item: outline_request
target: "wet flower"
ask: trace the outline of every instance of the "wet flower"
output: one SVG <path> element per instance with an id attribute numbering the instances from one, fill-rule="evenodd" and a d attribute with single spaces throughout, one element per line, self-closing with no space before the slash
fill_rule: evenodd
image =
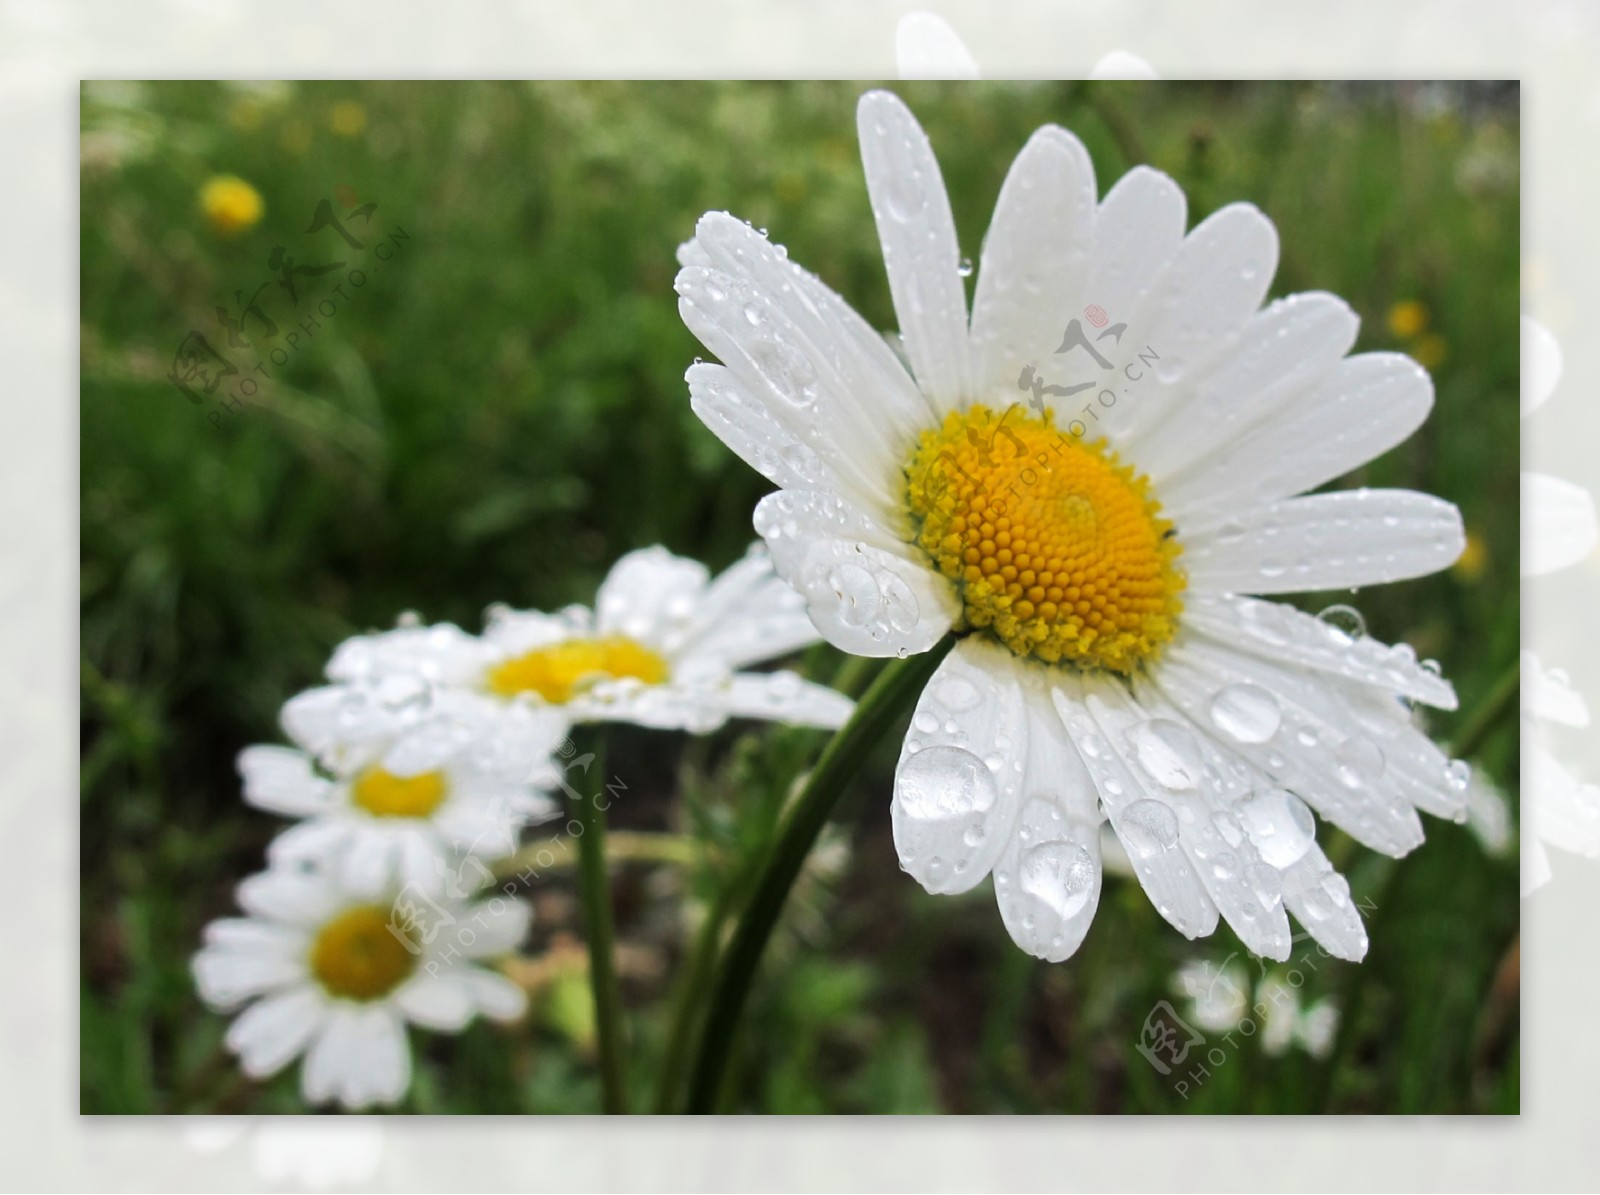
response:
<path id="1" fill-rule="evenodd" d="M 1391 352 L 1348 356 L 1359 323 L 1345 302 L 1322 292 L 1262 304 L 1277 264 L 1277 232 L 1252 205 L 1225 206 L 1185 236 L 1186 200 L 1170 178 L 1141 166 L 1098 200 L 1091 161 L 1078 139 L 1054 126 L 1038 130 L 1011 167 L 985 240 L 970 314 L 952 213 L 928 139 L 899 99 L 876 91 L 863 97 L 857 117 L 868 186 L 901 330 L 892 347 L 834 293 L 744 221 L 709 212 L 682 251 L 677 285 L 684 322 L 723 362 L 689 369 L 692 407 L 731 448 L 780 487 L 754 515 L 778 571 L 804 595 L 814 624 L 837 648 L 866 656 L 908 656 L 960 636 L 920 698 L 898 767 L 891 813 L 901 866 L 933 893 L 965 892 L 991 874 L 1004 925 L 1021 948 L 1058 961 L 1080 945 L 1100 899 L 1100 823 L 1108 818 L 1157 911 L 1189 938 L 1210 934 L 1222 917 L 1257 954 L 1288 957 L 1291 911 L 1331 954 L 1360 959 L 1368 942 L 1347 886 L 1315 843 L 1316 813 L 1374 849 L 1399 857 L 1423 841 L 1419 811 L 1460 818 L 1468 769 L 1450 762 L 1412 723 L 1408 701 L 1454 709 L 1454 690 L 1413 655 L 1255 595 L 1352 588 L 1423 575 L 1449 566 L 1464 545 L 1459 511 L 1429 494 L 1379 490 L 1309 493 L 1406 439 L 1432 408 L 1432 382 L 1413 360 Z"/>
<path id="2" fill-rule="evenodd" d="M 412 1075 L 407 1023 L 439 1032 L 460 1032 L 477 1014 L 505 1022 L 522 1016 L 526 997 L 516 984 L 480 963 L 514 949 L 526 933 L 530 912 L 525 904 L 497 896 L 472 905 L 450 900 L 420 902 L 402 890 L 389 891 L 381 901 L 345 888 L 330 871 L 275 868 L 243 881 L 237 897 L 247 916 L 209 923 L 192 969 L 203 1000 L 221 1012 L 247 1006 L 229 1028 L 225 1042 L 251 1078 L 268 1078 L 304 1054 L 300 1087 L 308 1103 L 338 1102 L 349 1110 L 394 1103 L 404 1096 Z"/>

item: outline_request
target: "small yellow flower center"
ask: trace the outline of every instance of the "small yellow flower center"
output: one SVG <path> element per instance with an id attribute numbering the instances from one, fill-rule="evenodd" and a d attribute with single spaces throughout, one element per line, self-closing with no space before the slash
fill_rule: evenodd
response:
<path id="1" fill-rule="evenodd" d="M 568 703 L 586 687 L 600 680 L 630 678 L 652 685 L 666 681 L 670 671 L 666 659 L 650 649 L 623 636 L 592 639 L 575 639 L 536 649 L 503 662 L 490 671 L 486 680 L 490 691 L 507 698 L 531 692 L 554 704 Z"/>
<path id="2" fill-rule="evenodd" d="M 395 925 L 388 910 L 378 905 L 353 907 L 343 912 L 320 929 L 311 946 L 309 963 L 313 976 L 333 996 L 368 1002 L 385 997 L 407 979 L 416 966 L 413 940 Z"/>
<path id="3" fill-rule="evenodd" d="M 378 766 L 363 771 L 352 786 L 353 802 L 367 812 L 377 817 L 422 818 L 429 816 L 444 799 L 448 788 L 442 772 L 434 771 L 408 777 L 397 777 Z"/>
<path id="4" fill-rule="evenodd" d="M 1000 415 L 981 405 L 949 415 L 942 426 L 924 432 L 907 468 L 907 502 L 918 543 L 944 575 L 959 585 L 968 625 L 987 629 L 1019 656 L 1126 674 L 1155 654 L 1175 632 L 1185 578 L 1175 565 L 1180 549 L 1144 478 L 1120 463 L 1103 441 L 1089 444 L 1054 427 L 1050 414 L 1035 418 L 1018 404 Z"/>

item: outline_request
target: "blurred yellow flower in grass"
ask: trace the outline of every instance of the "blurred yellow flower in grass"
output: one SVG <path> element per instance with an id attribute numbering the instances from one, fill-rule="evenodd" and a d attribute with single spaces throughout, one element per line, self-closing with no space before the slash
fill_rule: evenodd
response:
<path id="1" fill-rule="evenodd" d="M 1448 356 L 1448 344 L 1442 336 L 1434 333 L 1428 333 L 1417 338 L 1409 347 L 1409 355 L 1426 369 L 1432 370 L 1438 368 Z"/>
<path id="2" fill-rule="evenodd" d="M 1428 310 L 1425 304 L 1417 300 L 1405 300 L 1392 305 L 1387 314 L 1387 326 L 1392 335 L 1397 339 L 1406 340 L 1419 336 L 1428 326 Z"/>
<path id="3" fill-rule="evenodd" d="M 1451 567 L 1451 572 L 1463 582 L 1474 582 L 1480 578 L 1485 570 L 1488 562 L 1488 553 L 1487 546 L 1482 536 L 1475 531 L 1468 529 L 1465 538 L 1465 546 L 1462 553 Z"/>
<path id="4" fill-rule="evenodd" d="M 223 237 L 232 237 L 250 229 L 259 222 L 264 212 L 264 202 L 259 192 L 247 182 L 233 175 L 219 175 L 211 178 L 201 188 L 199 198 L 202 211 L 216 234 Z"/>
<path id="5" fill-rule="evenodd" d="M 357 137 L 367 126 L 367 115 L 364 106 L 356 101 L 346 100 L 335 103 L 330 110 L 329 119 L 329 126 L 332 132 L 343 137 Z"/>

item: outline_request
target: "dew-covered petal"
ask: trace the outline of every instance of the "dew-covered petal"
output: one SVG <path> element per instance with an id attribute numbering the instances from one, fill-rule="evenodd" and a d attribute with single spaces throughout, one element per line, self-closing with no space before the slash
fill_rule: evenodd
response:
<path id="1" fill-rule="evenodd" d="M 1169 176 L 1142 164 L 1125 173 L 1111 188 L 1100 205 L 1095 220 L 1093 246 L 1084 293 L 1087 301 L 1103 309 L 1110 325 L 1120 322 L 1137 322 L 1184 241 L 1187 207 L 1183 191 Z"/>
<path id="2" fill-rule="evenodd" d="M 223 1010 L 230 1009 L 251 998 L 297 984 L 305 978 L 306 966 L 300 950 L 290 947 L 304 947 L 304 937 L 288 938 L 272 932 L 278 927 L 241 919 L 226 919 L 207 926 L 206 944 L 192 961 L 191 967 L 200 996 L 212 1007 Z"/>
<path id="3" fill-rule="evenodd" d="M 245 800 L 257 808 L 294 817 L 311 816 L 326 810 L 332 798 L 334 786 L 326 779 L 316 774 L 311 758 L 304 752 L 280 746 L 260 745 L 247 748 L 239 754 L 238 766 L 243 782 Z"/>
<path id="4" fill-rule="evenodd" d="M 1334 869 L 1320 849 L 1313 846 L 1300 861 L 1284 873 L 1284 901 L 1295 917 L 1320 945 L 1336 958 L 1358 963 L 1367 953 L 1368 939 L 1360 913 L 1351 897 L 1348 882 Z"/>
<path id="5" fill-rule="evenodd" d="M 1216 929 L 1218 912 L 1180 841 L 1179 816 L 1174 802 L 1180 794 L 1193 793 L 1201 781 L 1202 758 L 1192 728 L 1170 718 L 1148 716 L 1119 681 L 1091 686 L 1085 697 L 1058 688 L 1052 695 L 1060 718 L 1074 742 L 1136 877 L 1160 915 L 1190 939 L 1208 935 Z"/>
<path id="6" fill-rule="evenodd" d="M 967 892 L 987 876 L 1009 841 L 1023 792 L 1029 738 L 1023 695 L 1014 658 L 1005 649 L 968 636 L 943 660 L 918 701 L 896 770 L 891 812 L 894 840 L 902 868 L 932 893 Z"/>
<path id="7" fill-rule="evenodd" d="M 803 595 L 812 621 L 825 639 L 848 653 L 872 656 L 906 655 L 928 650 L 948 629 L 961 610 L 953 586 L 924 563 L 911 559 L 910 550 L 860 512 L 830 494 L 785 492 L 766 496 L 756 507 L 755 526 L 767 543 L 778 572 Z"/>
<path id="8" fill-rule="evenodd" d="M 339 910 L 346 898 L 329 874 L 319 870 L 294 870 L 282 868 L 270 868 L 240 881 L 236 891 L 236 898 L 241 907 L 253 916 L 291 926 L 318 926 Z"/>
<path id="9" fill-rule="evenodd" d="M 1218 641 L 1284 665 L 1335 675 L 1442 709 L 1453 710 L 1458 704 L 1453 688 L 1441 675 L 1419 664 L 1414 650 L 1405 644 L 1390 646 L 1363 634 L 1357 636 L 1323 618 L 1314 617 L 1285 604 L 1229 595 L 1185 594 L 1184 624 Z"/>
<path id="10" fill-rule="evenodd" d="M 1068 816 L 1061 801 L 1031 795 L 1024 803 L 994 871 L 994 889 L 1005 927 L 1017 945 L 1031 955 L 1054 963 L 1067 959 L 1081 944 L 1097 910 L 1101 884 L 1098 820 L 1074 820 Z"/>
<path id="11" fill-rule="evenodd" d="M 465 968 L 440 967 L 440 974 L 435 975 L 418 971 L 394 992 L 394 1002 L 409 1020 L 423 1026 L 445 1032 L 458 1032 L 469 1022 L 476 1009 L 470 990 L 459 980 L 458 973 Z"/>
<path id="12" fill-rule="evenodd" d="M 1525 835 L 1536 836 L 1545 843 L 1576 854 L 1591 857 L 1600 856 L 1600 787 L 1582 783 L 1537 741 L 1525 742 L 1526 795 L 1524 799 Z"/>
<path id="13" fill-rule="evenodd" d="M 375 1104 L 393 1103 L 403 1096 L 410 1080 L 410 1055 L 402 1020 L 391 1004 L 335 1007 L 308 1051 L 302 1071 L 302 1093 L 309 1103 L 323 1103 L 335 1100 L 353 1111 Z"/>
<path id="14" fill-rule="evenodd" d="M 1184 526 L 1311 490 L 1377 457 L 1407 438 L 1425 419 L 1433 403 L 1433 386 L 1427 372 L 1409 357 L 1381 351 L 1346 357 L 1312 390 L 1280 409 L 1273 417 L 1162 482 L 1161 495 L 1166 511 L 1182 530 Z"/>
<path id="15" fill-rule="evenodd" d="M 412 676 L 437 683 L 460 683 L 470 678 L 481 665 L 483 648 L 476 638 L 452 624 L 436 624 L 425 627 L 402 627 L 390 631 L 354 637 L 340 644 L 328 665 L 327 674 L 331 680 L 354 683 L 379 681 L 392 674 Z"/>
<path id="16" fill-rule="evenodd" d="M 768 720 L 790 725 L 837 729 L 847 721 L 854 709 L 854 703 L 849 697 L 828 686 L 806 680 L 794 672 L 781 671 L 769 673 L 740 673 L 730 678 L 722 687 L 721 696 L 727 716 Z"/>
<path id="17" fill-rule="evenodd" d="M 1524 576 L 1540 575 L 1576 564 L 1592 552 L 1600 535 L 1594 499 L 1587 489 L 1564 479 L 1541 473 L 1524 471 L 1521 476 L 1521 507 L 1523 514 L 1521 571 Z"/>
<path id="18" fill-rule="evenodd" d="M 1520 686 L 1522 710 L 1525 716 L 1566 726 L 1583 727 L 1589 725 L 1590 717 L 1584 696 L 1573 687 L 1565 673 L 1545 669 L 1535 653 L 1525 650 L 1520 655 Z"/>
<path id="19" fill-rule="evenodd" d="M 1307 292 L 1278 299 L 1251 317 L 1233 351 L 1223 357 L 1202 377 L 1197 378 L 1193 396 L 1173 409 L 1171 417 L 1147 429 L 1138 439 L 1136 455 L 1140 471 L 1157 483 L 1226 444 L 1321 382 L 1353 346 L 1360 321 L 1344 300 L 1324 292 Z M 1129 403 L 1140 401 L 1138 394 L 1130 391 Z"/>
<path id="20" fill-rule="evenodd" d="M 1240 516 L 1211 521 L 1184 532 L 1182 562 L 1190 588 L 1198 592 L 1268 594 L 1351 588 L 1424 576 L 1446 567 L 1458 558 L 1466 543 L 1460 511 L 1453 504 L 1427 494 L 1410 491 L 1359 489 L 1309 495 L 1255 507 Z"/>
<path id="21" fill-rule="evenodd" d="M 887 91 L 865 93 L 858 104 L 857 121 L 865 177 L 904 346 L 920 390 L 940 409 L 954 409 L 970 393 L 966 296 L 955 226 L 939 167 L 929 140 L 903 101 Z"/>
<path id="22" fill-rule="evenodd" d="M 644 643 L 654 643 L 690 622 L 709 580 L 709 570 L 699 561 L 677 556 L 659 545 L 626 553 L 615 563 L 599 588 L 596 599 L 596 629 L 603 635 L 619 635 Z"/>
<path id="23" fill-rule="evenodd" d="M 737 562 L 713 580 L 699 604 L 690 633 L 683 641 L 665 645 L 675 655 L 674 675 L 685 678 L 725 674 L 755 662 L 785 656 L 814 643 L 820 638 L 806 611 L 805 602 L 798 592 L 776 573 L 766 545 L 756 544 Z"/>
<path id="24" fill-rule="evenodd" d="M 982 250 L 971 321 L 971 364 L 975 394 L 1015 393 L 1024 366 L 1044 367 L 1061 342 L 1067 314 L 1083 308 L 1087 266 L 1092 249 L 1096 198 L 1093 165 L 1083 144 L 1071 133 L 1049 124 L 1034 133 L 1013 163 L 1003 185 Z"/>

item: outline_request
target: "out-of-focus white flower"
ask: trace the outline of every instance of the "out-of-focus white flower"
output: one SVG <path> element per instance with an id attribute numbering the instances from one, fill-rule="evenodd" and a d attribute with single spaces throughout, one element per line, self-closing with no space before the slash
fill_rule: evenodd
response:
<path id="1" fill-rule="evenodd" d="M 1532 651 L 1522 653 L 1521 687 L 1522 709 L 1523 791 L 1521 835 L 1522 849 L 1522 890 L 1524 898 L 1551 878 L 1551 866 L 1545 847 L 1550 846 L 1591 858 L 1600 857 L 1600 787 L 1579 781 L 1543 743 L 1541 724 L 1577 728 L 1589 726 L 1590 718 L 1586 702 L 1560 670 L 1546 670 Z"/>
<path id="2" fill-rule="evenodd" d="M 354 891 L 373 892 L 397 884 L 416 884 L 432 894 L 444 888 L 469 860 L 493 860 L 514 853 L 521 828 L 556 817 L 560 806 L 546 793 L 560 778 L 551 758 L 566 729 L 563 720 L 536 710 L 518 709 L 504 717 L 446 691 L 402 685 L 396 677 L 388 685 L 328 686 L 307 692 L 288 701 L 281 720 L 299 749 L 266 745 L 249 747 L 238 757 L 246 801 L 259 808 L 302 820 L 276 837 L 268 851 L 275 862 L 315 859 L 337 869 L 342 883 Z"/>
<path id="3" fill-rule="evenodd" d="M 1562 478 L 1526 470 L 1522 476 L 1522 575 L 1538 575 L 1568 567 L 1590 554 L 1600 539 L 1600 528 L 1592 495 L 1584 488 Z M 1549 329 L 1531 317 L 1521 316 L 1522 387 L 1521 408 L 1524 421 L 1549 398 L 1560 379 L 1564 362 L 1559 343 Z"/>
<path id="4" fill-rule="evenodd" d="M 684 322 L 724 364 L 698 363 L 687 372 L 694 411 L 733 450 L 781 488 L 758 504 L 754 524 L 828 641 L 855 655 L 906 657 L 966 631 L 922 693 L 898 767 L 891 813 L 901 866 L 933 893 L 966 892 L 991 874 L 1003 921 L 1019 947 L 1053 961 L 1071 956 L 1089 928 L 1101 891 L 1100 825 L 1108 816 L 1154 906 L 1186 937 L 1209 935 L 1223 917 L 1256 954 L 1287 958 L 1290 910 L 1331 954 L 1362 958 L 1367 935 L 1344 882 L 1315 843 L 1314 811 L 1374 849 L 1400 857 L 1424 840 L 1419 812 L 1463 817 L 1466 765 L 1452 764 L 1413 724 L 1406 700 L 1454 709 L 1452 687 L 1404 646 L 1390 647 L 1284 605 L 1245 597 L 1363 586 L 1428 574 L 1451 563 L 1464 546 L 1459 512 L 1448 501 L 1409 491 L 1310 492 L 1404 441 L 1432 408 L 1432 382 L 1413 360 L 1391 352 L 1349 356 L 1359 320 L 1344 302 L 1326 293 L 1289 296 L 1262 308 L 1278 259 L 1277 231 L 1251 204 L 1225 206 L 1186 235 L 1186 199 L 1171 178 L 1140 166 L 1099 199 L 1089 153 L 1070 132 L 1048 125 L 1031 137 L 1007 175 L 983 248 L 971 310 L 953 216 L 929 140 L 901 100 L 881 90 L 864 96 L 857 112 L 864 168 L 900 328 L 898 353 L 833 291 L 747 223 L 717 211 L 701 217 L 676 282 Z"/>
<path id="5" fill-rule="evenodd" d="M 1174 989 L 1189 1000 L 1189 1017 L 1198 1028 L 1211 1033 L 1229 1033 L 1251 1018 L 1256 1023 L 1249 1035 L 1259 1034 L 1264 1052 L 1277 1057 L 1296 1045 L 1317 1057 L 1324 1057 L 1333 1044 L 1338 1022 L 1338 1007 L 1330 997 L 1303 1007 L 1296 987 L 1273 972 L 1263 973 L 1253 990 L 1247 969 L 1230 958 L 1219 966 L 1208 960 L 1190 960 L 1173 976 Z"/>
<path id="6" fill-rule="evenodd" d="M 620 721 L 658 728 L 709 732 L 733 716 L 831 728 L 847 720 L 854 704 L 841 693 L 788 672 L 743 672 L 751 664 L 794 652 L 820 639 L 800 596 L 775 575 L 766 551 L 756 544 L 744 558 L 713 580 L 704 565 L 654 546 L 622 556 L 601 585 L 594 610 L 574 605 L 554 614 L 495 608 L 480 639 L 449 625 L 401 629 L 347 641 L 336 652 L 327 672 L 342 685 L 425 683 L 487 711 L 546 710 L 575 722 Z"/>
<path id="7" fill-rule="evenodd" d="M 242 881 L 236 895 L 247 916 L 210 922 L 192 968 L 202 999 L 221 1012 L 247 1006 L 230 1027 L 224 1041 L 251 1078 L 270 1077 L 304 1053 L 300 1088 L 312 1104 L 336 1101 L 350 1110 L 397 1102 L 406 1092 L 412 1074 L 406 1022 L 441 1032 L 459 1032 L 476 1015 L 511 1021 L 523 1015 L 526 996 L 515 983 L 478 963 L 513 950 L 526 934 L 531 910 L 522 902 L 498 896 L 474 904 L 429 898 L 414 889 L 396 889 L 379 900 L 344 887 L 330 871 L 275 868 Z"/>

